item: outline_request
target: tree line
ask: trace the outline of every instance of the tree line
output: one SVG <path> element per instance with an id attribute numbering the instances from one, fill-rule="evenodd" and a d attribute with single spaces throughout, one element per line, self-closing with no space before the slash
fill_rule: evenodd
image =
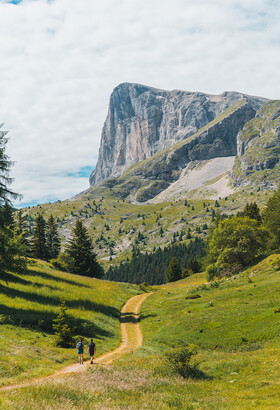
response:
<path id="1" fill-rule="evenodd" d="M 121 262 L 119 266 L 110 266 L 105 275 L 106 279 L 114 281 L 134 283 L 139 284 L 145 282 L 154 285 L 164 284 L 166 280 L 166 271 L 172 258 L 175 258 L 178 263 L 180 271 L 180 278 L 185 277 L 191 273 L 200 271 L 202 258 L 206 256 L 206 245 L 202 238 L 197 237 L 193 240 L 191 240 L 189 244 L 181 243 L 167 246 L 163 248 L 159 247 L 151 253 L 142 253 L 138 250 L 134 250 L 133 256 L 130 261 Z"/>

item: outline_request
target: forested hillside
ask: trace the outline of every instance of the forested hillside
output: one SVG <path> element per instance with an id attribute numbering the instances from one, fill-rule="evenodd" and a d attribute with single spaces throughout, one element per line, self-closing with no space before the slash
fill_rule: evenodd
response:
<path id="1" fill-rule="evenodd" d="M 105 278 L 109 280 L 134 283 L 138 284 L 146 282 L 152 285 L 157 285 L 165 283 L 165 273 L 172 258 L 176 258 L 181 268 L 183 277 L 191 274 L 194 272 L 199 272 L 202 266 L 201 260 L 206 254 L 205 248 L 206 246 L 204 241 L 197 237 L 187 244 L 183 243 L 176 244 L 165 247 L 163 249 L 159 248 L 150 253 L 140 253 L 139 251 L 133 254 L 132 259 L 128 262 L 121 262 L 119 266 L 110 266 L 106 273 Z"/>

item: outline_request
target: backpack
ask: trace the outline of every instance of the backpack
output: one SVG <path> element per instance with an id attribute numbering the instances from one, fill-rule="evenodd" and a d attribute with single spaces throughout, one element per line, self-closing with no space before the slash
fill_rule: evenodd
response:
<path id="1" fill-rule="evenodd" d="M 78 342 L 78 348 L 79 350 L 83 349 L 83 344 L 80 340 L 80 342 Z"/>
<path id="2" fill-rule="evenodd" d="M 95 347 L 95 343 L 94 342 L 90 342 L 88 346 L 90 351 L 92 351 L 93 352 Z"/>

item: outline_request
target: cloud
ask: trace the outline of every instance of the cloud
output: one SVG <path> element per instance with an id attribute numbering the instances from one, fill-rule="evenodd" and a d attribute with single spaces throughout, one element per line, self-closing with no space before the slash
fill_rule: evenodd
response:
<path id="1" fill-rule="evenodd" d="M 23 202 L 43 201 L 47 198 L 62 199 L 73 195 L 86 188 L 88 183 L 81 170 L 85 167 L 94 167 L 96 163 L 102 126 L 106 117 L 109 97 L 113 87 L 124 81 L 141 83 L 161 88 L 219 93 L 229 89 L 279 99 L 278 85 L 280 78 L 279 66 L 280 6 L 276 0 L 206 0 L 191 1 L 187 0 L 132 0 L 105 0 L 98 2 L 87 0 L 36 0 L 23 0 L 17 5 L 0 0 L 0 120 L 10 132 L 9 155 L 16 163 L 13 170 L 14 189 L 24 195 Z"/>

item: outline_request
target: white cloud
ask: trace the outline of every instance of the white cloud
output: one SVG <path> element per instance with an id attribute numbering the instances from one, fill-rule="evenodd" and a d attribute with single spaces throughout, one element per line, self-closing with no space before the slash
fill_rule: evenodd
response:
<path id="1" fill-rule="evenodd" d="M 24 195 L 24 202 L 35 200 L 42 201 L 49 197 L 64 199 L 86 188 L 87 182 L 84 178 L 69 176 L 85 166 L 96 164 L 102 125 L 105 119 L 110 92 L 118 84 L 124 81 L 141 83 L 161 88 L 219 93 L 225 90 L 235 90 L 271 98 L 279 98 L 280 28 L 279 24 L 280 6 L 277 0 L 199 0 L 195 2 L 188 0 L 104 0 L 99 2 L 88 0 L 52 0 L 24 0 L 17 6 L 0 0 L 0 120 L 11 133 L 7 152 L 16 163 L 12 173 L 15 177 L 14 188 Z"/>

